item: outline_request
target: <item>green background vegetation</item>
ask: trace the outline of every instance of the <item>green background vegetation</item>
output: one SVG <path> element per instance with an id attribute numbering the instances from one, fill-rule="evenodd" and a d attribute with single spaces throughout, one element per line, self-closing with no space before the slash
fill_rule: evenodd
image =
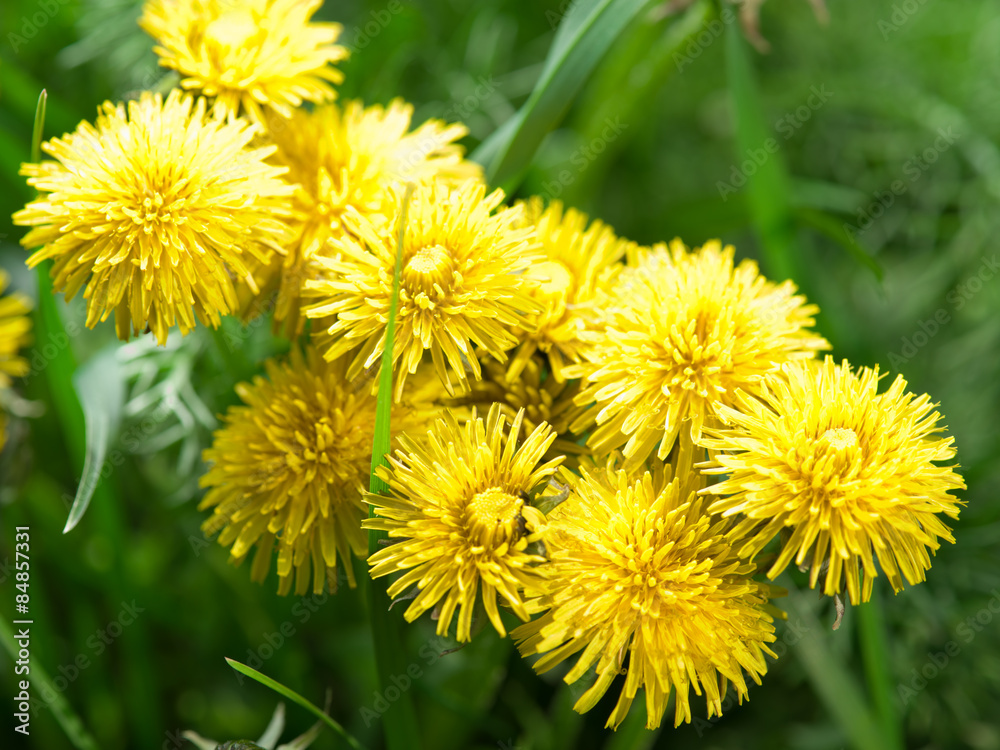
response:
<path id="1" fill-rule="evenodd" d="M 1000 22 L 994 0 L 832 3 L 830 24 L 820 25 L 805 0 L 772 0 L 763 7 L 762 28 L 772 52 L 759 55 L 736 35 L 728 13 L 705 1 L 670 17 L 653 5 L 629 24 L 556 122 L 523 174 L 518 194 L 560 197 L 643 244 L 679 236 L 692 245 L 719 236 L 776 278 L 790 274 L 822 311 L 817 324 L 842 358 L 905 375 L 913 389 L 938 400 L 959 451 L 968 505 L 924 583 L 895 596 L 878 580 L 879 608 L 849 608 L 842 629 L 831 633 L 832 609 L 812 592 L 793 593 L 778 633 L 787 648 L 746 704 L 707 724 L 702 700 L 692 699 L 697 724 L 672 730 L 672 707 L 659 734 L 643 732 L 641 704 L 616 735 L 601 729 L 617 693 L 582 718 L 569 710 L 575 695 L 552 674 L 541 678 L 488 628 L 466 649 L 443 657 L 428 620 L 406 628 L 407 652 L 420 675 L 412 687 L 425 748 L 803 748 L 1000 748 L 1000 618 L 987 607 L 1000 603 L 998 466 L 1000 397 L 1000 280 L 995 277 L 1000 214 Z M 158 353 L 142 341 L 97 360 L 117 346 L 110 323 L 61 341 L 50 326 L 36 330 L 36 373 L 16 387 L 25 399 L 45 405 L 44 415 L 13 421 L 8 448 L 1 457 L 0 614 L 9 623 L 13 610 L 13 525 L 31 526 L 33 657 L 64 689 L 60 694 L 101 748 L 171 748 L 184 727 L 221 740 L 260 735 L 277 701 L 275 694 L 230 670 L 222 658 L 261 659 L 261 670 L 317 702 L 332 689 L 332 715 L 371 748 L 381 746 L 380 726 L 359 709 L 378 709 L 371 637 L 361 596 L 345 587 L 324 602 L 277 597 L 275 579 L 257 587 L 199 532 L 197 479 L 215 415 L 234 402 L 233 382 L 253 376 L 262 357 L 283 350 L 266 325 L 243 327 L 229 319 L 220 335 L 202 329 Z M 328 2 L 320 17 L 342 22 L 354 47 L 341 97 L 384 103 L 399 95 L 415 103 L 418 122 L 434 115 L 468 122 L 470 151 L 519 109 L 534 88 L 568 2 L 495 0 L 400 2 Z M 0 259 L 19 289 L 38 293 L 9 216 L 31 197 L 17 166 L 28 159 L 36 97 L 43 86 L 49 91 L 46 138 L 71 130 L 105 99 L 117 100 L 161 80 L 149 40 L 135 25 L 139 4 L 125 0 L 4 0 L 0 15 Z M 98 374 L 98 396 L 123 383 L 126 405 L 106 476 L 79 527 L 62 535 L 83 446 L 82 419 L 65 400 L 71 358 Z M 30 748 L 71 747 L 49 709 L 34 717 Z M 143 611 L 108 644 L 100 637 L 131 602 Z M 70 331 L 79 330 L 83 306 L 54 304 Z M 13 695 L 13 664 L 0 650 L 0 687 Z M 312 723 L 304 711 L 290 706 L 288 738 Z M 0 742 L 9 747 L 11 704 L 0 715 Z M 797 572 L 778 581 L 792 589 L 803 584 Z M 339 746 L 326 731 L 314 747 Z M 69 679 L 80 655 L 89 664 Z"/>

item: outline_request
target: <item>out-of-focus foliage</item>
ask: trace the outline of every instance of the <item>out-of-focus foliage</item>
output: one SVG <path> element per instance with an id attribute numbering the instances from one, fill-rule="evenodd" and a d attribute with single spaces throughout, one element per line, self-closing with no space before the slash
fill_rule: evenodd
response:
<path id="1" fill-rule="evenodd" d="M 999 439 L 994 425 L 1000 406 L 1000 98 L 1000 17 L 993 2 L 830 2 L 830 24 L 820 25 L 807 2 L 772 0 L 762 10 L 761 28 L 772 52 L 751 52 L 771 139 L 738 154 L 723 38 L 737 22 L 733 11 L 704 2 L 673 16 L 654 6 L 613 46 L 557 129 L 545 139 L 518 194 L 560 199 L 610 224 L 619 235 L 644 243 L 680 237 L 692 246 L 717 237 L 736 244 L 738 257 L 761 257 L 742 181 L 763 159 L 780 158 L 790 174 L 798 285 L 822 309 L 817 324 L 840 358 L 906 375 L 912 390 L 933 394 L 955 435 L 968 504 L 923 584 L 892 597 L 881 587 L 889 638 L 887 667 L 909 747 L 1000 749 L 994 711 L 1000 696 Z M 135 342 L 118 351 L 128 386 L 120 436 L 109 452 L 100 494 L 76 530 L 61 534 L 77 482 L 55 412 L 11 419 L 9 446 L 0 460 L 0 583 L 12 576 L 13 525 L 32 527 L 33 654 L 103 748 L 182 748 L 181 730 L 228 738 L 260 735 L 274 704 L 273 694 L 225 667 L 224 655 L 248 663 L 316 701 L 332 687 L 331 715 L 372 748 L 381 741 L 376 719 L 387 698 L 378 691 L 361 595 L 343 585 L 336 597 L 281 598 L 226 564 L 226 550 L 203 539 L 195 503 L 201 458 L 216 416 L 237 400 L 231 385 L 252 376 L 263 359 L 288 347 L 270 334 L 270 323 L 227 321 L 216 335 L 203 328 L 159 351 Z M 351 54 L 339 96 L 384 104 L 401 95 L 416 105 L 415 124 L 433 116 L 468 123 L 470 150 L 511 116 L 531 92 L 568 1 L 328 2 L 318 17 L 343 23 Z M 32 197 L 17 169 L 28 158 L 35 103 L 40 88 L 49 90 L 47 138 L 71 130 L 106 98 L 119 99 L 162 82 L 149 39 L 135 26 L 139 5 L 128 0 L 6 0 L 0 8 L 0 259 L 20 291 L 35 291 L 10 215 Z M 406 630 L 418 677 L 412 680 L 426 748 L 642 748 L 641 713 L 612 736 L 600 728 L 613 703 L 580 717 L 568 710 L 583 687 L 562 685 L 558 669 L 540 679 L 489 629 L 454 654 L 425 620 Z M 807 680 L 801 656 L 819 640 L 861 681 L 863 669 L 853 610 L 837 633 L 829 632 L 832 612 L 819 608 L 778 624 L 780 658 L 744 707 L 645 740 L 670 748 L 841 748 L 849 742 Z M 33 370 L 16 385 L 23 399 L 51 404 L 49 366 L 67 346 L 85 363 L 115 338 L 109 327 L 82 330 L 83 304 L 57 302 L 72 336 L 38 340 L 26 353 Z M 32 721 L 32 748 L 68 748 L 66 737 L 46 708 Z M 884 270 L 882 283 L 844 247 L 851 236 Z M 313 719 L 290 710 L 288 735 L 305 733 Z M 13 689 L 13 668 L 0 656 L 0 686 Z M 333 735 L 322 734 L 312 747 L 336 747 Z"/>

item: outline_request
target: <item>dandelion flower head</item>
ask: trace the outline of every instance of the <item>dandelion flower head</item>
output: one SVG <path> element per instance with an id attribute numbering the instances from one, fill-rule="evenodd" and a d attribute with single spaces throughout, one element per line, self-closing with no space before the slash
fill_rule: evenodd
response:
<path id="1" fill-rule="evenodd" d="M 264 581 L 276 549 L 280 594 L 289 593 L 294 577 L 296 594 L 307 593 L 311 574 L 314 593 L 321 593 L 326 582 L 334 591 L 340 562 L 351 588 L 355 585 L 351 553 L 363 559 L 367 553 L 367 538 L 360 525 L 367 511 L 362 496 L 368 485 L 375 420 L 375 397 L 366 389 L 345 381 L 345 360 L 327 362 L 313 349 L 293 349 L 287 361 L 268 360 L 265 364 L 266 375 L 236 386 L 243 404 L 230 409 L 203 458 L 212 465 L 200 482 L 208 489 L 199 509 L 215 509 L 202 526 L 208 536 L 220 531 L 219 544 L 231 547 L 230 560 L 239 564 L 256 546 L 251 575 L 253 581 Z M 438 387 L 432 378 L 432 388 L 418 388 L 419 378 L 413 380 L 404 400 L 393 408 L 393 430 L 423 430 L 438 412 L 432 401 Z"/>
<path id="2" fill-rule="evenodd" d="M 320 104 L 332 101 L 336 97 L 333 85 L 342 82 L 342 73 L 330 65 L 348 57 L 347 49 L 334 43 L 342 30 L 339 24 L 309 22 L 322 4 L 321 0 L 148 0 L 139 23 L 156 41 L 161 66 L 175 70 L 181 75 L 180 87 L 214 99 L 216 111 L 236 115 L 242 109 L 254 122 L 264 123 L 268 107 L 287 119 L 304 101 Z"/>
<path id="3" fill-rule="evenodd" d="M 53 288 L 71 298 L 82 288 L 88 304 L 86 324 L 91 328 L 114 312 L 118 337 L 124 340 L 148 327 L 162 345 L 175 322 L 186 335 L 198 320 L 214 327 L 238 305 L 232 275 L 247 278 L 247 256 L 263 261 L 279 248 L 286 231 L 281 219 L 291 187 L 281 180 L 282 169 L 264 163 L 273 148 L 249 149 L 255 129 L 242 119 L 225 122 L 206 116 L 205 103 L 174 90 L 166 100 L 148 93 L 127 105 L 103 104 L 95 125 L 83 122 L 75 132 L 41 145 L 56 160 L 24 165 L 21 172 L 42 195 L 13 216 L 16 224 L 34 227 L 21 241 L 25 247 L 40 247 L 28 260 L 30 267 L 53 258 Z"/>
<path id="4" fill-rule="evenodd" d="M 581 466 L 581 476 L 573 480 L 569 498 L 549 514 L 545 540 L 550 561 L 542 567 L 546 580 L 546 594 L 531 603 L 545 614 L 512 632 L 523 655 L 541 654 L 534 667 L 539 672 L 547 671 L 574 654 L 581 653 L 563 680 L 571 685 L 594 668 L 597 680 L 581 695 L 573 708 L 582 713 L 594 707 L 620 673 L 625 675 L 620 697 L 606 725 L 615 728 L 623 721 L 640 687 L 645 691 L 648 729 L 658 728 L 672 691 L 675 696 L 675 726 L 692 718 L 688 693 L 705 694 L 708 717 L 720 714 L 728 683 L 733 684 L 741 701 L 747 694 L 745 674 L 758 683 L 766 671 L 765 654 L 772 654 L 767 644 L 774 641 L 772 618 L 767 609 L 768 587 L 753 580 L 754 566 L 740 561 L 726 539 L 727 523 L 706 513 L 706 500 L 697 496 L 697 474 L 670 481 L 669 466 L 635 479 L 609 461 L 605 468 Z"/>
<path id="5" fill-rule="evenodd" d="M 267 137 L 278 147 L 271 161 L 288 169 L 286 179 L 297 187 L 293 198 L 292 239 L 284 256 L 275 256 L 271 265 L 254 272 L 261 290 L 277 289 L 274 311 L 275 322 L 286 322 L 290 335 L 301 333 L 300 296 L 303 284 L 312 274 L 312 259 L 319 254 L 337 255 L 331 239 L 339 240 L 350 231 L 350 223 L 343 221 L 348 206 L 381 230 L 389 229 L 399 210 L 398 196 L 393 188 L 405 182 L 419 183 L 435 179 L 457 182 L 481 178 L 481 168 L 463 158 L 463 149 L 454 142 L 466 134 L 466 127 L 433 119 L 410 131 L 413 106 L 398 99 L 383 107 L 378 105 L 367 107 L 356 101 L 319 107 L 312 111 L 296 110 L 289 120 L 269 117 Z"/>
<path id="6" fill-rule="evenodd" d="M 582 346 L 581 332 L 597 325 L 599 293 L 608 290 L 623 267 L 621 261 L 628 251 L 635 252 L 635 243 L 616 237 L 611 228 L 597 219 L 589 223 L 586 215 L 572 208 L 564 209 L 560 202 L 554 201 L 546 208 L 540 198 L 534 197 L 525 204 L 525 222 L 536 227 L 536 239 L 545 255 L 545 260 L 530 267 L 528 273 L 537 283 L 532 293 L 544 307 L 539 314 L 529 317 L 531 329 L 519 328 L 522 342 L 512 359 L 511 378 L 517 378 L 521 368 L 537 350 L 547 354 L 553 376 L 558 380 L 565 380 L 565 364 L 580 361 Z"/>
<path id="7" fill-rule="evenodd" d="M 401 258 L 400 288 L 392 359 L 398 397 L 407 377 L 416 371 L 426 350 L 430 352 L 435 371 L 450 393 L 454 391 L 453 376 L 462 390 L 468 390 L 467 366 L 476 380 L 482 376 L 474 345 L 503 362 L 507 351 L 518 342 L 510 328 L 526 325 L 526 315 L 539 310 L 529 293 L 531 282 L 525 279 L 525 271 L 537 258 L 531 243 L 533 228 L 515 226 L 521 214 L 520 209 L 500 207 L 504 196 L 499 189 L 486 196 L 484 184 L 470 180 L 456 187 L 440 182 L 417 186 L 409 202 Z M 380 360 L 392 297 L 397 248 L 396 228 L 385 232 L 351 211 L 360 243 L 348 236 L 339 243 L 340 257 L 317 257 L 321 278 L 306 281 L 306 293 L 316 301 L 304 308 L 306 317 L 331 319 L 319 341 L 328 359 L 336 358 L 359 346 L 347 373 L 349 379 Z"/>
<path id="8" fill-rule="evenodd" d="M 630 466 L 639 465 L 653 453 L 664 461 L 680 433 L 697 443 L 704 425 L 713 421 L 721 405 L 731 404 L 738 388 L 755 393 L 763 377 L 787 361 L 814 358 L 816 351 L 830 347 L 826 341 L 809 329 L 817 309 L 798 296 L 791 281 L 776 285 L 759 275 L 756 263 L 746 260 L 734 267 L 734 249 L 713 241 L 691 252 L 677 239 L 668 248 L 662 244 L 640 255 L 638 265 L 625 269 L 608 300 L 604 328 L 592 334 L 580 372 L 587 379 L 577 403 L 597 403 L 573 428 L 582 432 L 587 420 L 598 422 L 587 443 L 598 454 L 621 448 Z"/>
<path id="9" fill-rule="evenodd" d="M 401 437 L 401 447 L 382 471 L 390 489 L 388 495 L 369 495 L 378 516 L 364 521 L 365 528 L 387 531 L 390 545 L 368 557 L 373 578 L 400 572 L 387 591 L 394 598 L 415 587 L 414 596 L 403 616 L 410 622 L 433 608 L 437 613 L 437 634 L 446 635 L 457 610 L 458 618 L 456 634 L 459 641 L 471 640 L 472 620 L 479 593 L 488 619 L 503 637 L 506 632 L 498 611 L 498 599 L 524 621 L 528 616 L 523 594 L 539 585 L 535 566 L 545 560 L 532 548 L 545 527 L 545 516 L 525 499 L 544 489 L 562 459 L 540 463 L 556 435 L 543 423 L 518 442 L 525 414 L 519 410 L 508 431 L 499 405 L 493 406 L 485 420 L 475 414 L 462 425 L 451 413 L 423 436 L 410 433 Z"/>
<path id="10" fill-rule="evenodd" d="M 19 294 L 3 295 L 9 283 L 8 275 L 0 268 L 0 391 L 11 386 L 12 378 L 23 376 L 29 372 L 29 362 L 19 355 L 19 351 L 30 342 L 31 320 L 28 316 L 30 308 L 27 298 Z M 3 449 L 6 439 L 6 418 L 0 401 L 0 450 Z"/>
<path id="11" fill-rule="evenodd" d="M 940 416 L 927 395 L 916 396 L 906 390 L 906 381 L 899 375 L 884 393 L 878 393 L 878 369 L 861 368 L 854 372 L 846 361 L 838 366 L 829 356 L 824 362 L 790 363 L 783 367 L 782 377 L 771 376 L 757 397 L 741 393 L 734 407 L 721 410 L 727 425 L 710 431 L 703 444 L 717 452 L 708 473 L 728 475 L 704 491 L 718 496 L 711 509 L 740 519 L 732 534 L 744 539 L 740 554 L 752 557 L 779 533 L 787 532 L 767 576 L 774 578 L 792 562 L 810 567 L 810 585 L 814 588 L 821 576 L 826 595 L 839 594 L 845 585 L 853 604 L 869 600 L 879 564 L 895 591 L 903 589 L 903 579 L 912 584 L 922 581 L 941 540 L 955 541 L 942 516 L 957 518 L 961 502 L 950 493 L 966 486 L 948 463 L 956 457 L 952 438 L 941 436 Z"/>

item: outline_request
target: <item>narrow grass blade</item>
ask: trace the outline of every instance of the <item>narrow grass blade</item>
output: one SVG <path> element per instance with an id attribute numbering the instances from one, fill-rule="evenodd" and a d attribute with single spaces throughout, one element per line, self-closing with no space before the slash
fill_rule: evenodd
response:
<path id="1" fill-rule="evenodd" d="M 504 124 L 471 157 L 485 166 L 487 180 L 492 184 L 500 185 L 509 193 L 514 189 L 546 135 L 557 126 L 577 93 L 612 44 L 639 13 L 653 4 L 652 0 L 579 0 L 570 6 L 559 27 L 538 82 L 526 102 L 515 116 L 513 125 Z"/>
<path id="2" fill-rule="evenodd" d="M 867 700 L 864 693 L 843 665 L 826 646 L 825 639 L 830 633 L 829 627 L 821 624 L 811 609 L 798 596 L 789 600 L 786 608 L 790 615 L 800 619 L 810 637 L 803 637 L 795 646 L 794 653 L 805 671 L 814 691 L 827 710 L 840 726 L 856 750 L 885 750 L 889 745 L 867 704 Z"/>
<path id="3" fill-rule="evenodd" d="M 31 152 L 31 160 L 36 163 L 40 160 L 46 110 L 47 100 L 47 91 L 42 89 L 37 103 L 33 128 Z"/>
<path id="4" fill-rule="evenodd" d="M 887 741 L 886 750 L 903 750 L 904 744 L 900 719 L 895 708 L 892 682 L 888 670 L 889 659 L 886 641 L 882 604 L 877 586 L 870 601 L 854 608 L 858 618 L 859 636 L 864 666 L 869 689 L 877 716 Z"/>
<path id="5" fill-rule="evenodd" d="M 603 150 L 599 153 L 592 147 L 593 159 L 567 187 L 562 199 L 568 205 L 583 208 L 592 200 L 589 207 L 600 213 L 595 203 L 608 170 L 628 143 L 634 131 L 628 131 L 628 135 L 606 137 L 609 125 L 640 129 L 648 118 L 646 112 L 650 102 L 683 67 L 678 61 L 683 49 L 704 30 L 713 13 L 713 3 L 709 0 L 698 0 L 681 14 L 657 21 L 648 21 L 642 18 L 633 23 L 620 44 L 616 45 L 595 73 L 576 109 L 577 120 L 574 128 L 583 144 L 603 143 Z"/>
<path id="6" fill-rule="evenodd" d="M 112 346 L 93 358 L 75 373 L 73 380 L 84 416 L 86 441 L 86 447 L 81 478 L 63 533 L 68 533 L 77 525 L 86 511 L 97 485 L 100 481 L 106 455 L 118 433 L 125 396 L 124 379 L 116 356 L 117 346 Z"/>
<path id="7" fill-rule="evenodd" d="M 413 184 L 407 184 L 400 209 L 393 283 L 393 292 L 381 361 L 369 489 L 373 493 L 382 493 L 389 488 L 377 474 L 378 468 L 386 464 L 391 444 L 391 408 L 393 396 L 393 357 L 403 249 L 409 202 L 413 191 Z M 404 651 L 404 637 L 399 616 L 389 614 L 390 603 L 384 580 L 375 581 L 366 575 L 361 576 L 367 595 L 378 677 L 383 690 L 391 685 L 392 676 L 404 673 L 407 667 Z M 388 750 L 416 750 L 420 745 L 420 736 L 414 707 L 409 693 L 401 690 L 400 697 L 382 718 Z M 369 530 L 369 555 L 379 549 L 379 540 L 386 537 L 386 532 Z M 374 515 L 374 509 L 370 506 L 369 514 Z"/>
<path id="8" fill-rule="evenodd" d="M 409 202 L 414 189 L 413 184 L 408 184 L 402 197 L 397 234 L 397 239 L 392 298 L 387 325 L 379 375 L 379 389 L 378 393 L 369 489 L 373 493 L 380 493 L 389 489 L 386 483 L 377 476 L 377 469 L 381 466 L 386 465 L 391 443 L 391 412 L 393 381 L 393 360 L 396 318 L 398 305 L 403 249 Z M 378 548 L 379 535 L 374 532 L 369 532 L 369 554 L 375 552 Z"/>
<path id="9" fill-rule="evenodd" d="M 768 147 L 770 141 L 777 143 L 766 122 L 756 83 L 751 60 L 740 24 L 730 24 L 726 30 L 726 61 L 728 84 L 734 107 L 736 123 L 737 164 L 752 158 L 757 171 L 748 177 L 744 188 L 753 225 L 760 242 L 767 273 L 775 282 L 790 279 L 801 281 L 797 276 L 798 267 L 794 246 L 794 227 L 790 204 L 790 183 L 781 151 Z M 765 156 L 753 159 L 757 153 Z"/>
<path id="10" fill-rule="evenodd" d="M 355 750 L 365 750 L 364 746 L 337 722 L 308 700 L 294 691 L 269 677 L 248 666 L 227 657 L 226 662 L 237 671 L 267 687 L 314 714 Z"/>
<path id="11" fill-rule="evenodd" d="M 804 208 L 797 208 L 794 215 L 802 224 L 812 227 L 836 242 L 842 247 L 860 264 L 867 268 L 879 281 L 883 280 L 883 270 L 875 259 L 854 237 L 851 233 L 844 228 L 844 224 L 826 212 L 814 209 Z"/>
<path id="12" fill-rule="evenodd" d="M 73 383 L 73 376 L 76 370 L 76 361 L 70 342 L 71 338 L 67 333 L 57 306 L 57 301 L 53 293 L 47 263 L 36 267 L 38 290 L 38 303 L 35 316 L 35 341 L 65 341 L 67 345 L 58 347 L 55 355 L 49 360 L 44 372 L 51 395 L 52 402 L 62 429 L 62 434 L 77 470 L 81 470 L 86 450 L 85 430 L 83 415 Z"/>
<path id="13" fill-rule="evenodd" d="M 82 721 L 74 712 L 62 693 L 55 688 L 51 680 L 36 660 L 32 659 L 30 663 L 30 672 L 29 677 L 32 689 L 31 693 L 34 700 L 44 700 L 61 728 L 73 746 L 79 750 L 99 750 L 99 745 L 86 729 Z M 18 648 L 15 642 L 13 633 L 6 618 L 0 618 L 0 640 L 13 661 L 17 660 Z M 37 713 L 33 718 L 37 719 Z"/>

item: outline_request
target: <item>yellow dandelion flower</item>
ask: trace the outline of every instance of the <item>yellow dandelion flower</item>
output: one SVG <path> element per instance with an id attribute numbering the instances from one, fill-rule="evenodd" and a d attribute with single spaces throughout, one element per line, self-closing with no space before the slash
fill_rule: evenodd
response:
<path id="1" fill-rule="evenodd" d="M 450 375 L 455 375 L 462 390 L 468 390 L 466 365 L 478 380 L 482 374 L 472 343 L 504 362 L 506 350 L 518 343 L 510 328 L 525 325 L 525 315 L 539 309 L 528 293 L 524 272 L 537 258 L 529 242 L 534 232 L 530 227 L 514 227 L 521 213 L 517 208 L 498 208 L 505 197 L 500 189 L 486 196 L 484 184 L 470 180 L 456 187 L 440 182 L 418 186 L 410 201 L 402 251 L 402 266 L 393 356 L 397 399 L 408 375 L 415 372 L 426 350 L 430 351 L 436 373 L 451 394 L 454 390 Z M 392 296 L 397 245 L 396 231 L 382 231 L 349 208 L 346 215 L 361 243 L 348 236 L 337 244 L 341 256 L 316 258 L 324 277 L 306 282 L 305 289 L 319 300 L 303 309 L 308 318 L 332 318 L 326 329 L 325 356 L 332 360 L 361 345 L 348 370 L 348 379 L 380 361 Z"/>
<path id="2" fill-rule="evenodd" d="M 409 132 L 413 106 L 396 99 L 385 108 L 378 106 L 365 107 L 359 102 L 321 107 L 312 112 L 297 110 L 289 120 L 270 119 L 268 136 L 278 149 L 270 161 L 288 168 L 287 180 L 296 186 L 291 224 L 294 234 L 285 256 L 275 256 L 271 266 L 254 272 L 260 286 L 266 293 L 277 287 L 274 314 L 275 323 L 287 322 L 287 329 L 292 336 L 302 331 L 300 292 L 304 282 L 309 276 L 311 259 L 319 253 L 331 254 L 330 239 L 339 239 L 350 230 L 342 219 L 347 206 L 381 228 L 389 227 L 398 209 L 398 197 L 390 188 L 404 181 L 422 182 L 432 178 L 458 180 L 481 178 L 481 167 L 462 158 L 463 149 L 454 143 L 468 132 L 463 125 L 431 120 Z"/>
<path id="3" fill-rule="evenodd" d="M 576 373 L 586 376 L 586 386 L 578 398 L 580 404 L 596 403 L 598 408 L 587 412 L 572 428 L 579 433 L 596 419 L 588 444 L 599 454 L 622 447 L 629 466 L 639 465 L 655 451 L 661 461 L 667 457 L 682 429 L 697 443 L 704 424 L 711 421 L 722 405 L 731 404 L 737 389 L 756 392 L 763 377 L 790 360 L 813 358 L 817 350 L 829 348 L 828 343 L 810 330 L 817 308 L 798 296 L 791 281 L 776 285 L 759 275 L 756 263 L 746 260 L 734 267 L 732 247 L 713 241 L 691 252 L 677 239 L 668 248 L 659 244 L 623 273 L 607 304 L 605 327 L 590 337 L 591 345 L 584 351 L 587 361 Z"/>
<path id="4" fill-rule="evenodd" d="M 465 642 L 471 639 L 472 618 L 480 586 L 485 613 L 502 637 L 506 633 L 497 608 L 498 598 L 523 620 L 529 618 L 522 594 L 539 584 L 534 565 L 545 560 L 529 546 L 538 540 L 546 522 L 543 514 L 524 500 L 543 487 L 561 459 L 539 464 L 555 437 L 548 425 L 540 424 L 518 446 L 518 436 L 525 416 L 522 410 L 515 416 L 507 436 L 499 404 L 491 408 L 485 421 L 475 415 L 461 426 L 451 413 L 419 440 L 411 433 L 400 438 L 401 448 L 381 472 L 391 489 L 388 496 L 368 495 L 378 515 L 363 522 L 366 528 L 385 530 L 393 543 L 369 557 L 372 578 L 402 572 L 387 591 L 394 598 L 414 586 L 417 592 L 403 616 L 411 622 L 432 608 L 438 609 L 437 634 L 446 635 L 457 608 L 458 612 L 457 639 Z"/>
<path id="5" fill-rule="evenodd" d="M 126 105 L 103 104 L 95 125 L 83 122 L 75 132 L 43 144 L 42 149 L 58 160 L 23 165 L 22 172 L 43 195 L 13 216 L 16 224 L 35 227 L 21 240 L 25 247 L 41 247 L 27 261 L 30 267 L 52 258 L 53 288 L 71 298 L 83 287 L 88 304 L 86 326 L 93 327 L 114 311 L 117 335 L 124 340 L 148 327 L 162 345 L 175 322 L 185 335 L 195 326 L 195 319 L 217 328 L 222 315 L 236 309 L 237 299 L 230 273 L 247 278 L 246 256 L 265 260 L 284 236 L 282 202 L 293 190 L 279 178 L 283 170 L 263 162 L 274 148 L 246 149 L 255 130 L 243 120 L 224 122 L 206 117 L 204 99 L 194 100 L 175 91 L 166 99 L 148 94 Z"/>
<path id="6" fill-rule="evenodd" d="M 536 227 L 536 239 L 545 255 L 545 260 L 530 267 L 527 274 L 538 283 L 532 293 L 544 308 L 541 313 L 529 317 L 532 330 L 519 329 L 522 342 L 512 360 L 510 378 L 518 377 L 520 370 L 537 350 L 547 354 L 553 376 L 558 380 L 565 380 L 565 365 L 581 360 L 581 332 L 595 326 L 599 292 L 608 290 L 624 266 L 620 263 L 627 251 L 635 251 L 635 243 L 616 237 L 611 228 L 596 219 L 587 226 L 588 216 L 574 209 L 565 209 L 558 200 L 545 208 L 541 199 L 535 196 L 525 204 L 526 212 L 525 223 Z"/>
<path id="7" fill-rule="evenodd" d="M 939 538 L 955 542 L 939 513 L 957 519 L 961 502 L 948 493 L 966 486 L 951 466 L 936 465 L 955 459 L 952 439 L 938 436 L 944 429 L 928 396 L 909 393 L 900 375 L 884 393 L 878 394 L 879 370 L 866 368 L 853 372 L 846 361 L 839 366 L 828 356 L 823 363 L 796 363 L 783 366 L 782 376 L 769 378 L 757 397 L 740 393 L 734 408 L 722 409 L 728 427 L 709 430 L 703 445 L 720 452 L 707 472 L 729 476 L 703 492 L 721 496 L 712 505 L 713 511 L 741 518 L 732 534 L 742 541 L 741 555 L 751 557 L 784 530 L 780 554 L 766 575 L 773 579 L 791 562 L 810 565 L 810 587 L 824 575 L 824 594 L 841 593 L 844 579 L 852 604 L 869 600 L 876 572 L 875 557 L 895 591 L 924 580 L 931 563 L 928 552 L 938 550 Z"/>
<path id="8" fill-rule="evenodd" d="M 2 295 L 9 282 L 8 275 L 0 268 L 0 389 L 8 388 L 11 384 L 11 379 L 25 375 L 29 370 L 29 362 L 18 354 L 19 350 L 28 344 L 30 340 L 31 320 L 28 316 L 30 306 L 27 298 L 19 294 Z M 6 443 L 6 417 L 0 404 L 0 452 Z"/>
<path id="9" fill-rule="evenodd" d="M 545 376 L 545 363 L 536 355 L 526 360 L 516 377 L 512 375 L 513 359 L 506 364 L 491 360 L 481 361 L 483 379 L 470 384 L 470 391 L 450 400 L 454 406 L 477 406 L 482 412 L 497 402 L 506 418 L 512 419 L 520 409 L 524 411 L 523 426 L 528 433 L 544 422 L 549 424 L 557 435 L 546 457 L 565 455 L 569 459 L 589 452 L 570 431 L 569 426 L 584 409 L 573 402 L 580 389 L 579 381 L 561 381 Z"/>
<path id="10" fill-rule="evenodd" d="M 751 579 L 755 566 L 740 561 L 724 536 L 729 524 L 705 512 L 705 500 L 696 495 L 697 483 L 688 478 L 669 481 L 668 469 L 634 479 L 610 462 L 604 470 L 582 468 L 582 476 L 574 481 L 569 498 L 549 514 L 545 540 L 550 562 L 542 566 L 549 592 L 534 604 L 547 609 L 542 616 L 512 631 L 522 655 L 542 654 L 533 667 L 543 673 L 577 652 L 583 652 L 563 680 L 571 684 L 596 668 L 596 680 L 573 707 L 581 713 L 594 707 L 620 673 L 625 675 L 623 689 L 606 725 L 615 728 L 623 721 L 640 687 L 645 691 L 648 729 L 658 728 L 673 689 L 675 693 L 675 726 L 692 719 L 688 691 L 706 695 L 708 718 L 720 714 L 729 681 L 734 685 L 741 702 L 747 695 L 744 672 L 757 683 L 766 671 L 765 654 L 774 655 L 766 644 L 775 640 L 772 618 L 767 609 L 768 587 Z"/>
<path id="11" fill-rule="evenodd" d="M 201 479 L 201 486 L 210 488 L 198 508 L 215 510 L 202 526 L 207 536 L 221 530 L 218 543 L 231 547 L 231 560 L 238 565 L 256 545 L 251 578 L 262 583 L 270 567 L 276 545 L 280 594 L 290 592 L 294 572 L 296 593 L 306 594 L 312 573 L 314 593 L 322 592 L 324 580 L 334 590 L 339 557 L 351 588 L 355 585 L 350 553 L 363 559 L 367 553 L 367 540 L 360 523 L 367 514 L 363 499 L 369 478 L 374 430 L 376 399 L 364 388 L 359 389 L 344 379 L 345 359 L 327 363 L 313 348 L 304 353 L 294 348 L 286 362 L 270 360 L 265 364 L 267 376 L 236 386 L 243 405 L 231 408 L 203 458 L 213 465 Z M 407 400 L 393 408 L 394 430 L 423 430 L 436 413 L 425 390 L 409 389 Z"/>
<path id="12" fill-rule="evenodd" d="M 322 4 L 320 0 L 217 0 L 148 0 L 138 24 L 158 42 L 154 49 L 160 58 L 160 65 L 177 71 L 181 76 L 181 87 L 215 99 L 216 112 L 237 115 L 241 107 L 253 121 L 263 123 L 268 107 L 287 119 L 303 102 L 324 103 L 333 101 L 336 95 L 332 85 L 342 82 L 342 73 L 330 65 L 348 57 L 347 48 L 334 44 L 343 28 L 336 23 L 310 23 L 310 19 Z"/>
<path id="13" fill-rule="evenodd" d="M 12 377 L 19 377 L 27 374 L 29 368 L 28 361 L 18 355 L 19 350 L 30 342 L 31 319 L 27 316 L 31 309 L 28 299 L 20 294 L 3 295 L 9 283 L 9 275 L 0 268 L 0 387 L 10 387 Z"/>

